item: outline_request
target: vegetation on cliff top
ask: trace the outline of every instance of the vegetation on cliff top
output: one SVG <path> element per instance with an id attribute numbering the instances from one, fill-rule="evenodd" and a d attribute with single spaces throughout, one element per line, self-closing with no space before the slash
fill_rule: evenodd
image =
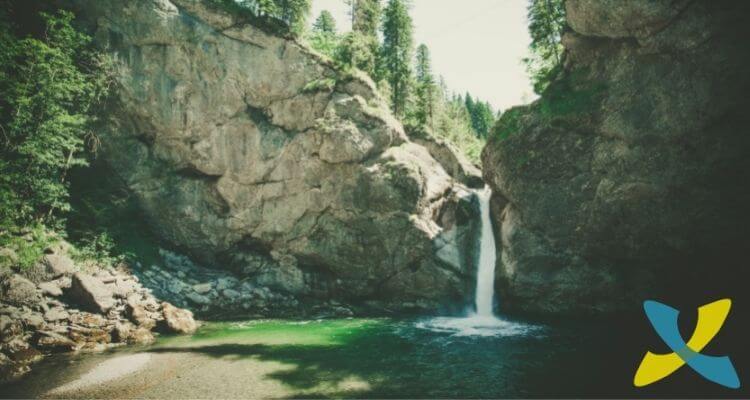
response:
<path id="1" fill-rule="evenodd" d="M 309 45 L 315 50 L 331 59 L 343 70 L 358 69 L 369 75 L 377 84 L 382 96 L 388 100 L 394 113 L 412 133 L 425 132 L 452 143 L 471 160 L 478 163 L 481 150 L 495 118 L 495 112 L 488 103 L 474 98 L 471 94 L 460 95 L 450 92 L 443 78 L 433 73 L 429 48 L 422 43 L 415 48 L 412 36 L 413 25 L 409 12 L 408 3 L 403 0 L 389 0 L 383 9 L 380 0 L 348 0 L 353 29 L 349 33 L 339 34 L 336 29 L 336 22 L 328 11 L 322 11 L 305 37 Z"/>

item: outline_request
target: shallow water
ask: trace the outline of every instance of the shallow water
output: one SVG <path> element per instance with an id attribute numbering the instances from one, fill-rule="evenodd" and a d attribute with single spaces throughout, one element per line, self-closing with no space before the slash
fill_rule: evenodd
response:
<path id="1" fill-rule="evenodd" d="M 639 345 L 631 347 L 611 324 L 582 324 L 542 323 L 480 318 L 426 318 L 413 320 L 363 319 L 308 321 L 259 321 L 208 323 L 193 337 L 163 337 L 154 346 L 122 349 L 102 354 L 53 357 L 42 363 L 24 380 L 1 389 L 2 397 L 127 398 L 284 398 L 294 397 L 445 398 L 657 396 L 663 394 L 681 397 L 703 394 L 737 396 L 737 392 L 723 392 L 688 375 L 691 371 L 654 390 L 635 390 L 632 386 L 632 374 L 645 349 Z M 133 359 L 142 363 L 136 372 L 132 366 Z M 684 386 L 686 379 L 693 386 Z"/>

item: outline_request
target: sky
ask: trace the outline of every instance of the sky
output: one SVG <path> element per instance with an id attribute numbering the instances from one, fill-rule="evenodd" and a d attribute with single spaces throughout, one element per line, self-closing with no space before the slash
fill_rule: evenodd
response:
<path id="1" fill-rule="evenodd" d="M 530 39 L 527 28 L 526 9 L 527 0 L 412 0 L 411 13 L 415 27 L 415 46 L 424 42 L 431 50 L 434 75 L 443 75 L 450 89 L 460 93 L 468 92 L 482 100 L 487 101 L 497 110 L 505 110 L 515 105 L 528 103 L 536 97 L 521 59 L 527 56 Z M 351 30 L 351 23 L 344 0 L 313 0 L 312 21 L 316 18 L 322 10 L 328 10 L 334 15 L 340 33 Z"/>

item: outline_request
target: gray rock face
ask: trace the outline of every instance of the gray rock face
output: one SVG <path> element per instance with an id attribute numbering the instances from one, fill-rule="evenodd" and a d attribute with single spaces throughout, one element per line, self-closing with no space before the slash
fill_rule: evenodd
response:
<path id="1" fill-rule="evenodd" d="M 342 74 L 294 41 L 268 34 L 224 12 L 207 8 L 203 0 L 115 0 L 104 3 L 92 0 L 74 0 L 74 4 L 94 22 L 97 42 L 116 59 L 117 103 L 106 126 L 103 155 L 134 192 L 157 232 L 207 265 L 222 265 L 239 271 L 253 266 L 244 260 L 260 255 L 279 268 L 263 272 L 262 285 L 301 297 L 336 298 L 353 303 L 381 298 L 396 306 L 408 300 L 432 308 L 455 303 L 464 295 L 462 279 L 435 257 L 435 240 L 443 230 L 435 220 L 441 205 L 450 205 L 456 182 L 445 169 L 424 147 L 410 142 L 368 79 Z M 194 293 L 193 302 L 202 306 L 205 295 Z"/>
<path id="2" fill-rule="evenodd" d="M 738 295 L 739 278 L 746 269 L 739 254 L 748 244 L 746 239 L 750 142 L 745 98 L 750 88 L 748 47 L 744 43 L 749 34 L 747 24 L 736 17 L 748 13 L 748 2 L 634 1 L 567 0 L 568 19 L 573 31 L 563 36 L 566 53 L 563 72 L 537 103 L 508 112 L 496 127 L 483 154 L 483 174 L 495 192 L 495 218 L 501 240 L 497 287 L 504 308 L 547 313 L 603 313 L 626 309 L 637 311 L 640 303 L 653 296 L 701 301 L 709 297 Z"/>

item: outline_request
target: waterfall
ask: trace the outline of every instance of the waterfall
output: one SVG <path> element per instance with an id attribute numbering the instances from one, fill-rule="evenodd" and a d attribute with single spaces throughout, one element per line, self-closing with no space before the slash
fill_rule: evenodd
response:
<path id="1" fill-rule="evenodd" d="M 475 191 L 475 195 L 479 202 L 481 219 L 481 231 L 479 261 L 477 268 L 477 276 L 475 302 L 476 312 L 462 317 L 437 317 L 418 322 L 415 326 L 437 332 L 451 333 L 456 336 L 482 336 L 491 337 L 524 335 L 537 330 L 535 326 L 519 323 L 496 317 L 493 313 L 496 254 L 495 239 L 490 216 L 490 200 L 492 193 L 488 186 L 483 189 Z"/>
<path id="2" fill-rule="evenodd" d="M 476 195 L 480 203 L 481 223 L 481 236 L 480 251 L 477 275 L 475 302 L 477 316 L 484 317 L 493 317 L 494 284 L 496 257 L 496 248 L 494 234 L 490 217 L 490 200 L 492 193 L 490 187 L 485 187 L 483 190 L 477 191 Z"/>

